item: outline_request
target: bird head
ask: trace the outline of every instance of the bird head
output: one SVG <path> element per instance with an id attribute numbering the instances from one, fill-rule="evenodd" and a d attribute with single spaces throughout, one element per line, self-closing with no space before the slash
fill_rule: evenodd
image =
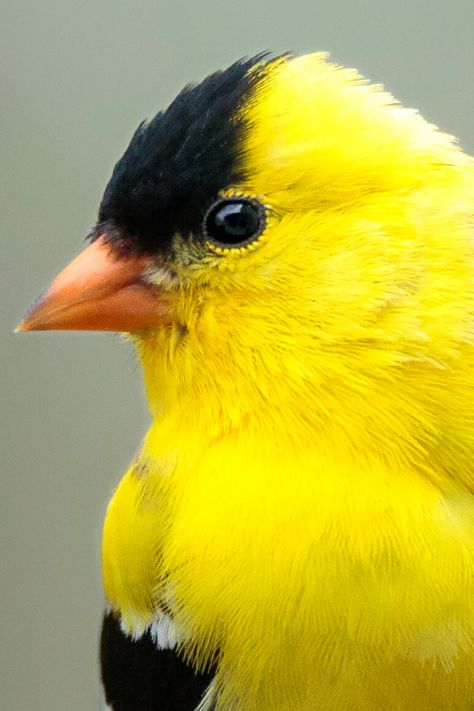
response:
<path id="1" fill-rule="evenodd" d="M 472 164 L 451 139 L 354 71 L 331 64 L 323 54 L 245 59 L 195 85 L 187 86 L 167 109 L 139 126 L 106 187 L 89 247 L 60 274 L 23 320 L 19 330 L 58 329 L 101 329 L 131 332 L 144 366 L 149 400 L 153 414 L 205 405 L 212 421 L 222 427 L 234 427 L 255 414 L 286 423 L 294 416 L 313 427 L 334 423 L 344 410 L 342 426 L 353 429 L 360 411 L 360 433 L 383 418 L 383 430 L 407 418 L 419 424 L 425 416 L 416 397 L 436 392 L 439 374 L 472 336 L 469 313 L 472 308 L 472 239 L 469 226 L 472 201 Z"/>

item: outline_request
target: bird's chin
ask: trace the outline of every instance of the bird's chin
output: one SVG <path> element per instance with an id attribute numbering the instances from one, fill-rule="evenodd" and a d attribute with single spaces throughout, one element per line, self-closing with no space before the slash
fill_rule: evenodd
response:
<path id="1" fill-rule="evenodd" d="M 96 330 L 126 332 L 131 333 L 175 322 L 175 315 L 166 290 L 153 285 L 147 278 L 154 270 L 152 257 L 139 255 L 116 255 L 103 236 L 93 242 L 60 272 L 43 295 L 35 301 L 17 328 L 17 332 L 45 330 Z"/>

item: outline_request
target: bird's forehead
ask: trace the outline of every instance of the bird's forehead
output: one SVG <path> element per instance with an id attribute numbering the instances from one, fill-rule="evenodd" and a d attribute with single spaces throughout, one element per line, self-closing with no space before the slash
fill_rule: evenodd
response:
<path id="1" fill-rule="evenodd" d="M 116 165 L 100 205 L 98 232 L 106 222 L 111 227 L 110 234 L 128 235 L 134 248 L 140 251 L 158 251 L 165 248 L 174 233 L 192 233 L 199 226 L 210 203 L 216 199 L 220 191 L 243 181 L 245 170 L 242 154 L 247 125 L 244 107 L 267 70 L 270 61 L 263 54 L 253 58 L 241 60 L 223 71 L 212 74 L 199 84 L 186 86 L 167 109 L 139 126 L 123 156 Z"/>

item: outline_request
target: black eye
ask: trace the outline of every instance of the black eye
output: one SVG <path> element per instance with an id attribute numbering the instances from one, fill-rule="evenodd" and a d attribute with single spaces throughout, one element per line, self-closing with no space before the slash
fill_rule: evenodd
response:
<path id="1" fill-rule="evenodd" d="M 243 198 L 221 199 L 211 206 L 204 219 L 204 231 L 207 238 L 219 244 L 227 246 L 241 246 L 250 242 L 260 235 L 265 226 L 265 208 L 259 201 Z"/>

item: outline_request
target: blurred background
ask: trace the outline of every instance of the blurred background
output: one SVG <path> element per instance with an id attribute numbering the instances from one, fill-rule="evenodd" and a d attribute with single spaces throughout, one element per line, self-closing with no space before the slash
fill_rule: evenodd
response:
<path id="1" fill-rule="evenodd" d="M 197 0 L 2 0 L 0 8 L 2 93 L 1 140 L 1 367 L 1 530 L 0 607 L 1 623 L 0 708 L 17 711 L 90 711 L 98 708 L 97 642 L 102 603 L 99 554 L 101 522 L 110 493 L 138 447 L 148 422 L 140 372 L 130 345 L 109 334 L 48 333 L 13 336 L 13 326 L 51 278 L 82 246 L 84 237 L 94 223 L 98 201 L 113 166 L 140 121 L 168 103 L 185 82 L 196 80 L 242 56 L 268 48 L 278 52 L 328 50 L 336 62 L 359 68 L 369 79 L 382 83 L 404 103 L 418 108 L 429 120 L 458 136 L 464 148 L 474 153 L 474 0 L 271 0 Z"/>

